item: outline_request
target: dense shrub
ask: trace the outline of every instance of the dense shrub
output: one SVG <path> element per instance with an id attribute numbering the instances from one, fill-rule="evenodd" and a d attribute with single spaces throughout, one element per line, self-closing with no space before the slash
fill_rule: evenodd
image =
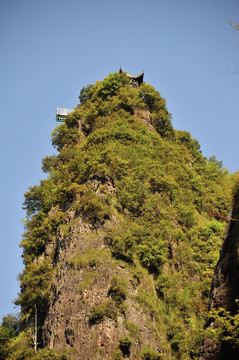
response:
<path id="1" fill-rule="evenodd" d="M 119 304 L 123 304 L 121 303 L 126 299 L 127 291 L 126 287 L 127 285 L 126 281 L 125 281 L 120 277 L 116 275 L 114 275 L 111 280 L 111 283 L 109 288 L 108 293 L 115 302 Z"/>
<path id="2" fill-rule="evenodd" d="M 101 99 L 105 100 L 115 95 L 117 90 L 129 83 L 129 79 L 127 77 L 125 73 L 120 74 L 116 73 L 112 74 L 109 74 L 102 83 L 102 85 L 100 86 L 98 91 L 97 94 Z"/>
<path id="3" fill-rule="evenodd" d="M 239 348 L 239 314 L 238 310 L 234 315 L 222 308 L 214 309 L 209 312 L 210 321 L 214 323 L 214 327 L 209 327 L 206 332 L 207 335 L 215 340 L 219 340 L 225 343 L 229 344 L 234 348 Z"/>
<path id="4" fill-rule="evenodd" d="M 114 302 L 110 299 L 104 303 L 100 305 L 98 305 L 92 306 L 90 313 L 89 321 L 90 325 L 96 324 L 102 322 L 105 318 L 109 318 L 115 321 L 117 320 L 117 310 L 116 310 Z"/>
<path id="5" fill-rule="evenodd" d="M 145 345 L 141 353 L 141 359 L 144 360 L 160 360 L 161 358 L 160 354 L 159 354 L 152 349 L 150 345 Z"/>
<path id="6" fill-rule="evenodd" d="M 119 348 L 121 351 L 124 357 L 129 357 L 130 355 L 130 349 L 132 342 L 133 341 L 129 338 L 127 337 L 123 337 L 119 339 Z"/>

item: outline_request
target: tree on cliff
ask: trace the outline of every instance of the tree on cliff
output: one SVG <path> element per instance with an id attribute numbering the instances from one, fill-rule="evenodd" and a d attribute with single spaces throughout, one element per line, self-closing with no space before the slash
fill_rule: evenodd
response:
<path id="1" fill-rule="evenodd" d="M 49 359 L 62 358 L 45 347 L 47 340 L 54 335 L 49 319 L 54 319 L 55 303 L 63 291 L 56 292 L 56 279 L 68 276 L 81 283 L 72 286 L 75 292 L 71 304 L 76 304 L 78 313 L 67 316 L 66 323 L 75 322 L 81 308 L 85 316 L 80 325 L 90 334 L 94 326 L 94 334 L 100 334 L 101 324 L 107 321 L 114 325 L 115 332 L 121 325 L 123 336 L 120 340 L 117 332 L 111 351 L 107 354 L 103 343 L 100 351 L 95 344 L 93 335 L 83 344 L 74 327 L 57 334 L 52 342 L 57 350 L 74 348 L 75 354 L 67 355 L 73 359 L 83 359 L 82 349 L 88 349 L 87 357 L 96 359 L 99 353 L 102 359 L 114 359 L 126 356 L 141 359 L 196 359 L 199 350 L 213 271 L 218 258 L 225 221 L 217 215 L 228 213 L 230 203 L 230 177 L 227 171 L 219 170 L 214 163 L 203 158 L 198 141 L 185 131 L 176 131 L 173 127 L 165 99 L 150 85 L 144 83 L 133 89 L 125 73 L 116 73 L 82 89 L 80 96 L 80 104 L 52 134 L 52 142 L 59 152 L 57 156 L 47 156 L 43 161 L 43 170 L 48 173 L 48 179 L 40 181 L 40 185 L 31 187 L 25 195 L 24 207 L 27 214 L 26 227 L 21 244 L 25 267 L 20 277 L 21 291 L 16 303 L 21 306 L 21 332 L 8 349 L 8 359 L 16 355 L 17 345 L 20 349 L 18 355 L 27 349 L 34 360 L 48 351 Z M 34 355 L 28 332 L 33 320 L 35 303 L 38 309 L 39 351 Z M 88 303 L 84 294 L 91 294 L 95 281 L 104 275 L 104 298 L 96 297 L 101 303 Z M 74 229 L 84 223 L 80 229 L 85 238 L 83 245 L 89 247 L 84 250 L 78 250 L 69 257 L 63 256 L 63 263 L 59 263 L 63 249 L 66 252 L 81 241 L 79 233 Z M 133 306 L 139 307 L 148 318 L 144 325 L 139 317 L 133 320 L 129 309 Z M 61 298 L 62 307 L 69 314 L 73 311 L 70 307 Z M 147 327 L 150 336 L 144 339 L 140 334 Z M 103 242 L 99 248 L 93 247 L 95 239 Z M 117 269 L 118 274 L 111 275 L 111 268 Z"/>

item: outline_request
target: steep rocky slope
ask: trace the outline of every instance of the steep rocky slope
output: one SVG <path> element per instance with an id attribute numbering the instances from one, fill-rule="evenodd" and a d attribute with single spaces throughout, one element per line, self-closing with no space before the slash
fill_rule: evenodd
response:
<path id="1" fill-rule="evenodd" d="M 56 240 L 57 251 L 56 260 L 57 271 L 50 292 L 50 307 L 45 321 L 43 333 L 44 339 L 44 345 L 57 350 L 63 350 L 67 345 L 74 348 L 71 359 L 100 359 L 112 357 L 121 338 L 128 337 L 133 341 L 130 350 L 131 358 L 135 358 L 140 349 L 145 345 L 151 345 L 155 350 L 160 352 L 160 347 L 154 336 L 154 329 L 151 324 L 153 320 L 151 314 L 142 308 L 136 298 L 138 287 L 138 281 L 132 268 L 125 262 L 112 258 L 110 248 L 105 243 L 105 235 L 108 228 L 117 225 L 117 219 L 113 218 L 96 229 L 78 218 L 71 229 L 71 234 L 63 238 L 60 233 Z M 144 285 L 148 291 L 154 291 L 152 278 L 147 274 L 147 281 Z M 143 269 L 139 265 L 137 270 L 143 273 Z"/>
<path id="2" fill-rule="evenodd" d="M 28 334 L 32 327 L 36 307 L 38 316 L 38 353 L 29 358 L 36 359 L 46 351 L 50 359 L 110 359 L 114 360 L 126 358 L 147 360 L 162 359 L 197 359 L 203 335 L 203 327 L 207 313 L 210 287 L 225 227 L 225 214 L 229 211 L 231 179 L 227 171 L 218 169 L 216 162 L 209 162 L 202 155 L 198 142 L 185 131 L 176 131 L 171 124 L 171 116 L 166 107 L 166 102 L 152 86 L 143 84 L 136 88 L 130 86 L 128 77 L 124 74 L 110 74 L 105 80 L 81 89 L 80 104 L 53 133 L 52 142 L 59 152 L 57 156 L 48 156 L 43 161 L 43 170 L 49 174 L 47 179 L 30 189 L 25 195 L 25 207 L 27 211 L 26 231 L 22 241 L 25 268 L 20 277 L 22 290 L 16 303 L 21 305 L 22 341 L 22 353 L 32 346 Z M 11 347 L 9 353 L 17 355 Z"/>

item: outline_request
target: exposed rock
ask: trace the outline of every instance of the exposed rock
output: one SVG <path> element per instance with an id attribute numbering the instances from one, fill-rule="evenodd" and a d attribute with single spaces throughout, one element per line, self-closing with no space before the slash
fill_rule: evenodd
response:
<path id="1" fill-rule="evenodd" d="M 227 225 L 224 237 L 224 240 L 220 254 L 220 258 L 218 262 L 212 284 L 210 299 L 210 310 L 219 308 L 223 308 L 228 311 L 233 315 L 235 314 L 237 310 L 235 300 L 239 298 L 239 258 L 238 254 L 239 234 L 239 195 L 237 195 L 234 200 L 231 213 L 230 219 Z M 227 343 L 218 340 L 216 341 L 212 339 L 205 338 L 200 351 L 199 360 L 239 360 L 239 349 L 233 347 Z M 205 326 L 214 328 L 216 326 L 210 319 Z"/>
<path id="2" fill-rule="evenodd" d="M 144 110 L 134 109 L 134 115 L 135 115 L 140 118 L 143 122 L 145 124 L 146 124 L 149 130 L 150 131 L 155 132 L 155 128 L 153 127 L 150 116 L 150 112 L 148 110 Z"/>
<path id="3" fill-rule="evenodd" d="M 158 342 L 155 338 L 153 325 L 154 321 L 153 316 L 140 306 L 136 299 L 138 285 L 133 276 L 130 266 L 123 262 L 112 258 L 109 248 L 105 245 L 104 238 L 107 228 L 115 226 L 118 221 L 117 217 L 113 216 L 97 229 L 83 221 L 81 217 L 75 218 L 69 235 L 65 236 L 60 231 L 55 242 L 55 274 L 50 293 L 50 303 L 48 313 L 43 330 L 43 345 L 61 352 L 65 348 L 72 348 L 71 359 L 83 360 L 108 359 L 113 356 L 120 338 L 127 336 L 132 337 L 125 324 L 126 321 L 134 324 L 139 331 L 138 335 L 132 338 L 131 353 L 130 359 L 135 359 L 138 352 L 145 344 L 150 344 L 155 351 L 159 351 Z M 116 316 L 106 316 L 99 321 L 91 322 L 91 313 L 94 306 L 100 306 L 110 300 L 109 290 L 111 279 L 115 274 L 127 282 L 127 296 L 122 309 L 116 304 L 112 310 Z M 76 265 L 71 265 L 77 254 L 84 256 L 88 252 L 102 255 L 94 261 L 90 261 Z M 99 195 L 99 184 L 93 180 L 92 185 Z M 69 222 L 74 218 L 72 211 L 68 210 Z M 107 183 L 107 191 L 114 192 L 113 186 Z"/>

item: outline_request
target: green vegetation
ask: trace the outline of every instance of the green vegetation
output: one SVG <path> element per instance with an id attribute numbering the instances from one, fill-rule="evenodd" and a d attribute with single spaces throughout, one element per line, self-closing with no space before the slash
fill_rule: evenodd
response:
<path id="1" fill-rule="evenodd" d="M 78 290 L 79 288 L 79 293 L 83 293 L 84 291 L 85 290 L 90 288 L 96 280 L 98 275 L 97 273 L 93 272 L 84 272 L 84 276 L 83 281 L 82 280 L 79 284 Z"/>
<path id="2" fill-rule="evenodd" d="M 110 298 L 109 300 L 102 304 L 97 306 L 98 305 L 92 306 L 90 313 L 89 321 L 90 325 L 96 324 L 102 322 L 104 318 L 109 318 L 115 321 L 117 320 L 117 310 L 114 303 Z"/>
<path id="3" fill-rule="evenodd" d="M 132 342 L 132 340 L 131 339 L 127 337 L 122 337 L 124 338 L 119 339 L 119 348 L 121 351 L 124 357 L 126 357 L 130 356 L 130 349 Z"/>
<path id="4" fill-rule="evenodd" d="M 76 254 L 72 259 L 68 258 L 67 261 L 70 266 L 74 269 L 79 269 L 87 267 L 93 267 L 101 264 L 110 259 L 110 254 L 109 250 L 105 250 L 91 249 L 91 248 L 86 250 L 81 254 Z"/>
<path id="5" fill-rule="evenodd" d="M 114 355 L 111 360 L 124 360 L 124 359 L 129 357 L 130 355 L 130 349 L 132 342 L 133 341 L 129 338 L 127 337 L 123 337 L 119 339 L 119 343 L 118 343 L 116 351 L 115 350 Z"/>
<path id="6" fill-rule="evenodd" d="M 58 253 L 57 239 L 61 236 L 68 237 L 79 218 L 94 230 L 100 229 L 108 250 L 88 249 L 66 261 L 72 271 L 85 270 L 84 277 L 79 286 L 79 292 L 89 289 L 96 278 L 90 268 L 110 261 L 111 257 L 124 261 L 132 273 L 137 291 L 134 302 L 151 315 L 155 338 L 159 339 L 160 355 L 147 345 L 139 354 L 143 360 L 163 359 L 196 359 L 203 333 L 203 326 L 207 313 L 208 298 L 214 269 L 218 259 L 227 215 L 230 207 L 232 182 L 231 176 L 213 156 L 208 160 L 202 155 L 198 141 L 185 131 L 177 131 L 173 128 L 165 99 L 148 83 L 136 88 L 131 87 L 125 74 L 110 74 L 106 79 L 83 88 L 79 97 L 80 103 L 66 119 L 65 123 L 59 125 L 52 134 L 52 143 L 60 153 L 43 159 L 42 168 L 48 175 L 47 179 L 30 188 L 25 195 L 24 207 L 27 215 L 22 243 L 25 270 L 19 276 L 21 288 L 16 304 L 21 305 L 21 329 L 29 329 L 33 320 L 35 304 L 39 315 L 39 337 L 48 310 L 50 288 Z M 105 303 L 91 308 L 90 325 L 96 324 L 107 318 L 117 321 L 118 307 L 128 300 L 127 283 L 117 275 L 113 275 L 108 292 L 109 298 Z M 17 336 L 3 327 L 1 335 L 3 350 L 10 354 L 17 354 L 24 350 L 30 354 L 32 359 L 58 359 L 54 354 L 43 348 L 34 354 L 27 330 Z M 139 337 L 138 325 L 126 321 L 125 326 L 131 337 Z M 121 359 L 125 354 L 126 344 L 116 351 L 114 359 Z M 9 359 L 20 359 L 20 355 L 7 355 Z M 73 215 L 70 221 L 67 215 L 68 209 Z M 144 117 L 146 111 L 149 115 L 148 123 Z M 112 221 L 114 226 L 103 226 Z"/>
<path id="7" fill-rule="evenodd" d="M 121 305 L 126 298 L 127 292 L 126 286 L 127 288 L 127 283 L 120 277 L 116 275 L 114 275 L 111 280 L 111 284 L 109 289 L 108 291 L 108 295 L 110 295 L 113 300 L 118 304 Z"/>
<path id="8" fill-rule="evenodd" d="M 10 328 L 8 323 L 7 327 L 5 323 L 5 318 L 3 318 L 2 326 L 0 328 L 0 359 L 3 360 L 66 360 L 70 359 L 65 351 L 60 354 L 53 350 L 45 349 L 38 349 L 37 353 L 33 348 L 33 340 L 32 333 L 31 329 L 23 331 L 18 335 L 18 331 L 14 333 L 15 326 L 12 324 Z M 6 327 L 12 332 L 6 336 Z"/>
<path id="9" fill-rule="evenodd" d="M 53 267 L 48 257 L 42 258 L 37 261 L 27 264 L 22 274 L 19 275 L 19 279 L 21 283 L 21 288 L 22 290 L 16 302 L 17 305 L 21 305 L 22 315 L 21 319 L 22 323 L 28 323 L 28 321 L 31 321 L 34 314 L 34 307 L 36 304 L 39 314 L 38 318 L 39 324 L 43 323 L 47 310 L 51 280 L 53 275 Z"/>
<path id="10" fill-rule="evenodd" d="M 140 336 L 139 337 L 140 333 L 140 330 L 138 326 L 134 323 L 129 321 L 124 321 L 124 324 L 129 333 L 130 337 L 135 338 L 139 338 Z"/>
<path id="11" fill-rule="evenodd" d="M 231 315 L 230 312 L 222 308 L 214 309 L 209 312 L 209 316 L 210 320 L 214 323 L 214 327 L 209 327 L 206 332 L 206 335 L 220 341 L 225 342 L 231 344 L 235 348 L 239 348 L 239 311 L 235 315 Z"/>
<path id="12" fill-rule="evenodd" d="M 0 360 L 3 360 L 7 358 L 8 352 L 9 343 L 19 334 L 19 319 L 12 314 L 8 314 L 8 315 L 3 317 L 1 326 L 0 327 Z"/>
<path id="13" fill-rule="evenodd" d="M 111 360 L 124 360 L 124 357 L 120 349 L 117 349 L 114 353 L 114 355 Z"/>
<path id="14" fill-rule="evenodd" d="M 143 349 L 141 353 L 141 359 L 144 360 L 160 360 L 161 358 L 160 354 L 156 353 L 151 347 L 150 345 L 146 345 Z"/>

